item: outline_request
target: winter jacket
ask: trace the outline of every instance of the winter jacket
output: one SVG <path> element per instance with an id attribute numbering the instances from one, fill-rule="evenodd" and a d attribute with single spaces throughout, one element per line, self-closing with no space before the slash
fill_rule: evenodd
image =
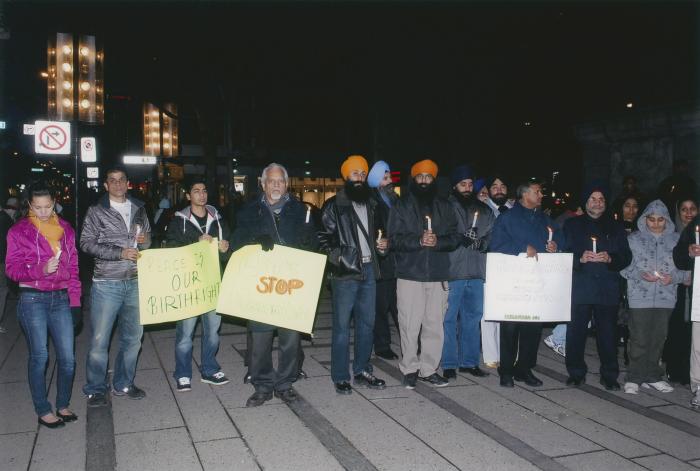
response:
<path id="1" fill-rule="evenodd" d="M 677 269 L 691 271 L 691 280 L 694 280 L 694 267 L 695 257 L 691 257 L 689 254 L 689 247 L 691 244 L 695 244 L 695 227 L 700 225 L 700 215 L 695 217 L 693 221 L 685 227 L 685 228 L 680 234 L 679 240 L 673 250 L 673 259 Z M 688 287 L 688 298 L 691 304 L 691 308 L 692 310 L 693 286 Z"/>
<path id="2" fill-rule="evenodd" d="M 190 206 L 176 212 L 168 225 L 165 242 L 167 247 L 180 247 L 192 244 L 198 242 L 200 237 L 205 233 L 220 240 L 229 240 L 230 234 L 228 226 L 215 207 L 206 204 L 207 218 L 205 232 L 202 232 L 197 221 L 192 214 Z M 222 262 L 221 269 L 223 272 L 224 264 L 230 256 L 230 250 L 224 253 L 219 252 L 220 261 Z"/>
<path id="3" fill-rule="evenodd" d="M 457 197 L 453 193 L 448 199 L 454 210 L 457 221 L 457 230 L 459 234 L 465 234 L 472 226 L 474 215 L 478 210 L 478 215 L 475 228 L 476 234 L 480 241 L 479 250 L 460 244 L 457 249 L 449 254 L 450 264 L 450 279 L 485 279 L 486 263 L 486 256 L 493 226 L 497 217 L 490 207 L 475 198 L 468 204 L 466 210 Z"/>
<path id="4" fill-rule="evenodd" d="M 401 197 L 390 213 L 388 231 L 391 249 L 396 252 L 396 278 L 424 282 L 446 281 L 450 279 L 450 263 L 449 252 L 453 251 L 461 244 L 462 235 L 457 232 L 457 221 L 451 204 L 444 198 L 436 196 L 427 214 L 419 207 L 419 203 L 415 196 L 409 192 Z M 423 233 L 426 228 L 426 216 L 430 216 L 433 233 L 437 236 L 437 245 L 433 247 L 423 247 L 420 243 Z"/>
<path id="5" fill-rule="evenodd" d="M 596 219 L 591 218 L 587 213 L 566 220 L 564 224 L 564 233 L 567 246 L 561 248 L 565 251 L 573 253 L 572 303 L 577 304 L 596 304 L 612 306 L 619 304 L 620 294 L 620 281 L 619 272 L 630 264 L 632 256 L 627 239 L 627 234 L 622 224 L 605 214 Z M 592 262 L 580 263 L 580 259 L 584 251 L 592 249 L 592 237 L 596 237 L 596 251 L 601 252 L 606 251 L 611 257 L 611 263 Z"/>
<path id="6" fill-rule="evenodd" d="M 11 226 L 13 225 L 13 220 L 4 210 L 0 209 L 0 264 L 5 262 L 5 257 L 7 249 L 7 235 Z"/>
<path id="7" fill-rule="evenodd" d="M 659 200 L 655 200 L 648 205 L 639 218 L 638 223 L 639 231 L 630 234 L 628 238 L 629 244 L 633 257 L 632 263 L 620 273 L 628 280 L 628 297 L 630 308 L 664 308 L 673 309 L 676 301 L 676 285 L 684 280 L 684 273 L 675 266 L 673 259 L 673 249 L 677 244 L 679 236 L 664 204 Z M 646 224 L 646 217 L 652 214 L 661 215 L 667 220 L 664 232 L 658 235 L 651 233 Z M 672 275 L 672 282 L 665 286 L 658 281 L 650 282 L 643 279 L 641 273 L 646 272 L 651 274 L 655 271 Z"/>
<path id="8" fill-rule="evenodd" d="M 373 190 L 373 197 L 376 201 L 375 222 L 375 227 L 379 230 L 383 231 L 383 237 L 388 238 L 387 231 L 389 216 L 391 209 L 379 194 L 380 189 Z M 396 278 L 395 273 L 395 254 L 390 247 L 386 254 L 378 254 L 381 279 L 387 280 Z M 389 195 L 392 206 L 398 202 L 398 195 Z"/>
<path id="9" fill-rule="evenodd" d="M 361 245 L 358 236 L 358 229 L 359 219 L 350 200 L 343 189 L 325 202 L 322 209 L 322 229 L 318 235 L 321 249 L 328 255 L 328 260 L 331 266 L 331 276 L 336 279 L 343 280 L 359 280 L 363 278 Z M 375 215 L 376 201 L 371 197 L 366 204 L 369 227 L 367 229 L 369 238 L 368 243 L 370 249 L 375 278 L 381 278 L 381 273 L 377 258 L 375 238 L 377 233 L 375 226 Z"/>
<path id="10" fill-rule="evenodd" d="M 539 253 L 545 253 L 549 234 L 547 227 L 554 229 L 553 238 L 560 251 L 565 247 L 565 238 L 563 233 L 540 208 L 528 209 L 516 202 L 513 208 L 497 217 L 492 232 L 489 248 L 489 252 L 495 252 L 513 255 L 527 252 L 527 245 L 533 246 Z"/>
<path id="11" fill-rule="evenodd" d="M 104 194 L 97 203 L 89 208 L 84 220 L 80 241 L 81 250 L 95 258 L 95 264 L 93 276 L 93 280 L 129 280 L 137 277 L 137 265 L 135 261 L 121 259 L 121 253 L 124 248 L 134 247 L 138 224 L 141 228 L 141 232 L 146 238 L 144 244 L 138 244 L 138 249 L 148 249 L 151 244 L 151 228 L 143 202 L 127 196 L 127 200 L 131 202 L 131 226 L 127 228 L 121 214 L 115 209 L 111 208 L 108 194 Z"/>
<path id="12" fill-rule="evenodd" d="M 22 218 L 10 228 L 7 238 L 6 276 L 24 286 L 43 291 L 53 291 L 67 289 L 71 307 L 80 307 L 81 285 L 78 269 L 78 257 L 74 231 L 68 222 L 59 217 L 59 223 L 64 230 L 64 234 L 60 241 L 61 252 L 57 271 L 49 275 L 44 274 L 43 269 L 49 259 L 55 256 L 49 243 L 32 222 L 27 218 Z"/>

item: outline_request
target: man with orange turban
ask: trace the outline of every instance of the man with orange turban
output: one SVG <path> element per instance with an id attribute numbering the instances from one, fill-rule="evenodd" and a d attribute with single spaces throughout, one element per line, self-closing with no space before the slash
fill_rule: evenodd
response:
<path id="1" fill-rule="evenodd" d="M 331 266 L 333 311 L 331 357 L 331 377 L 338 394 L 351 394 L 349 367 L 349 340 L 350 320 L 353 315 L 355 327 L 353 373 L 355 385 L 376 389 L 385 389 L 385 382 L 372 374 L 372 366 L 369 361 L 373 346 L 373 333 L 375 317 L 376 280 L 379 276 L 378 253 L 383 253 L 387 247 L 386 239 L 377 240 L 374 224 L 376 201 L 370 197 L 370 189 L 367 183 L 368 165 L 363 156 L 352 155 L 343 162 L 340 170 L 346 185 L 335 196 L 326 201 L 322 209 L 322 229 L 319 233 L 320 246 L 327 254 Z"/>
<path id="2" fill-rule="evenodd" d="M 390 246 L 395 255 L 397 286 L 397 298 L 402 357 L 399 366 L 404 376 L 404 385 L 409 389 L 414 389 L 418 378 L 438 388 L 448 384 L 447 380 L 437 373 L 441 358 L 444 338 L 443 321 L 448 299 L 447 282 L 449 278 L 449 253 L 457 248 L 463 240 L 457 229 L 457 221 L 450 203 L 444 198 L 437 196 L 436 179 L 439 167 L 431 160 L 423 160 L 412 166 L 409 190 L 392 209 L 389 219 L 388 228 Z M 421 347 L 420 356 L 418 352 L 419 338 Z"/>

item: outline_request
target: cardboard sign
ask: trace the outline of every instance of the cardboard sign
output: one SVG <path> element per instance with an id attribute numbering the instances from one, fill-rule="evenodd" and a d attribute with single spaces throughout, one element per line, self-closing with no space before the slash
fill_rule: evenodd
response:
<path id="1" fill-rule="evenodd" d="M 698 272 L 700 272 L 700 269 L 696 269 L 693 274 L 693 278 L 692 282 L 693 290 L 691 305 L 691 322 L 700 322 L 700 282 Z"/>
<path id="2" fill-rule="evenodd" d="M 278 245 L 273 250 L 264 252 L 259 245 L 248 245 L 232 254 L 223 277 L 217 310 L 221 314 L 225 314 L 311 334 L 325 268 L 326 256 Z"/>
<path id="3" fill-rule="evenodd" d="M 221 281 L 217 238 L 211 242 L 203 241 L 183 247 L 176 248 L 143 250 L 137 262 L 139 287 L 140 323 L 144 325 L 175 321 L 197 316 L 215 309 L 219 296 Z"/>
<path id="4" fill-rule="evenodd" d="M 570 322 L 573 255 L 569 253 L 538 253 L 538 260 L 531 258 L 494 253 L 487 254 L 486 279 L 484 286 L 484 320 L 495 321 L 540 322 Z"/>

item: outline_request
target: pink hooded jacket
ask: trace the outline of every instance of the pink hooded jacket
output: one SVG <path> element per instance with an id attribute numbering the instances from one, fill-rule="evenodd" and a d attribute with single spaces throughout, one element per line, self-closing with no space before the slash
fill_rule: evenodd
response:
<path id="1" fill-rule="evenodd" d="M 6 273 L 8 277 L 23 286 L 43 291 L 50 291 L 67 289 L 71 307 L 80 307 L 81 285 L 78 272 L 78 256 L 75 243 L 75 233 L 69 223 L 59 217 L 59 223 L 64 231 L 64 235 L 60 241 L 61 251 L 59 266 L 56 272 L 48 275 L 44 275 L 43 268 L 54 254 L 48 242 L 28 218 L 22 218 L 10 228 L 7 237 Z"/>

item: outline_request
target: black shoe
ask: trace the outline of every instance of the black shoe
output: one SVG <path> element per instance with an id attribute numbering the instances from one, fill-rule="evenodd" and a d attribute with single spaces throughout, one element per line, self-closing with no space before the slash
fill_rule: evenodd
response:
<path id="1" fill-rule="evenodd" d="M 509 388 L 513 388 L 514 386 L 513 377 L 510 375 L 501 375 L 500 378 L 500 386 Z"/>
<path id="2" fill-rule="evenodd" d="M 428 383 L 436 387 L 443 387 L 449 384 L 448 380 L 441 376 L 437 373 L 433 373 L 433 374 L 427 377 L 419 377 L 420 380 Z"/>
<path id="3" fill-rule="evenodd" d="M 298 393 L 294 389 L 290 387 L 290 388 L 280 391 L 274 391 L 274 396 L 280 399 L 286 403 L 290 403 L 294 402 L 299 398 Z"/>
<path id="4" fill-rule="evenodd" d="M 471 374 L 472 376 L 479 377 L 486 377 L 490 375 L 490 373 L 484 371 L 479 368 L 479 366 L 474 366 L 476 367 L 461 367 L 459 368 L 459 372 L 465 372 Z"/>
<path id="5" fill-rule="evenodd" d="M 585 377 L 579 377 L 569 376 L 567 380 L 566 381 L 566 385 L 569 386 L 574 386 L 576 387 L 580 386 L 586 382 L 586 381 Z"/>
<path id="6" fill-rule="evenodd" d="M 297 376 L 297 380 L 301 380 L 308 379 L 308 375 L 303 369 L 299 369 Z"/>
<path id="7" fill-rule="evenodd" d="M 416 387 L 418 377 L 418 373 L 414 373 L 410 373 L 404 376 L 403 382 L 404 386 L 408 389 L 415 389 Z"/>
<path id="8" fill-rule="evenodd" d="M 395 353 L 390 349 L 387 350 L 381 351 L 377 351 L 376 350 L 375 355 L 381 358 L 389 360 L 393 360 L 398 359 L 398 355 Z"/>
<path id="9" fill-rule="evenodd" d="M 105 394 L 101 392 L 98 392 L 93 394 L 88 395 L 87 406 L 90 407 L 99 407 L 106 406 L 107 402 Z"/>
<path id="10" fill-rule="evenodd" d="M 451 379 L 456 378 L 456 370 L 452 368 L 447 368 L 449 369 L 443 369 L 443 374 L 444 378 L 449 379 L 447 380 Z"/>
<path id="11" fill-rule="evenodd" d="M 138 400 L 142 399 L 146 397 L 146 392 L 136 386 L 132 384 L 129 386 L 120 390 L 113 389 L 111 393 L 115 396 L 126 396 L 130 399 Z"/>
<path id="12" fill-rule="evenodd" d="M 246 407 L 257 407 L 263 405 L 267 401 L 271 400 L 274 395 L 270 392 L 258 392 L 257 390 L 254 394 L 249 397 L 246 403 Z"/>
<path id="13" fill-rule="evenodd" d="M 375 377 L 373 374 L 366 371 L 359 374 L 354 376 L 354 385 L 365 386 L 371 389 L 384 389 L 386 385 L 384 380 Z"/>
<path id="14" fill-rule="evenodd" d="M 53 429 L 59 428 L 65 426 L 65 425 L 64 421 L 60 419 L 55 422 L 47 422 L 43 420 L 43 419 L 39 417 L 38 419 L 38 423 L 48 428 Z"/>
<path id="15" fill-rule="evenodd" d="M 513 379 L 516 381 L 523 382 L 527 385 L 533 387 L 538 387 L 544 385 L 542 381 L 536 377 L 534 375 L 530 370 L 526 375 L 520 376 L 522 375 L 514 375 Z"/>
<path id="16" fill-rule="evenodd" d="M 352 393 L 352 388 L 349 382 L 347 381 L 343 381 L 334 384 L 336 392 L 339 394 L 348 395 Z"/>
<path id="17" fill-rule="evenodd" d="M 77 421 L 78 417 L 78 416 L 71 412 L 70 414 L 61 414 L 58 410 L 55 415 L 66 423 L 70 422 Z"/>
<path id="18" fill-rule="evenodd" d="M 243 382 L 245 383 L 243 384 L 248 384 L 251 382 L 252 376 L 249 371 L 247 371 L 244 376 Z"/>
<path id="19" fill-rule="evenodd" d="M 611 391 L 620 391 L 620 384 L 615 380 L 607 380 L 603 378 L 600 379 L 600 384 L 604 386 L 606 390 Z"/>

